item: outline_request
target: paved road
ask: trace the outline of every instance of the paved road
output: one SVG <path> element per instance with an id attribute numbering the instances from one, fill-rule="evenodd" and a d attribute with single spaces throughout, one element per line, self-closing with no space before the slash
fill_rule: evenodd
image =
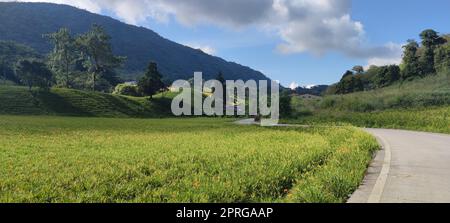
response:
<path id="1" fill-rule="evenodd" d="M 380 142 L 383 146 L 383 150 L 378 153 L 369 170 L 365 180 L 362 185 L 348 201 L 351 203 L 433 203 L 450 202 L 450 135 L 428 133 L 398 130 L 372 129 L 367 129 L 367 131 L 377 137 Z"/>
<path id="2" fill-rule="evenodd" d="M 371 165 L 364 181 L 360 188 L 351 196 L 349 203 L 450 203 L 450 135 L 398 130 L 376 129 L 365 129 L 377 138 L 384 148 L 377 155 Z M 248 119 L 235 122 L 238 124 L 246 125 L 255 124 L 252 120 Z"/>

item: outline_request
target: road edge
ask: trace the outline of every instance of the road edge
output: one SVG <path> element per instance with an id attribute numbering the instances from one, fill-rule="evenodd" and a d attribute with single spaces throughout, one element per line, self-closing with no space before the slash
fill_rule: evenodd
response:
<path id="1" fill-rule="evenodd" d="M 381 171 L 378 177 L 370 195 L 368 199 L 367 203 L 380 203 L 382 198 L 390 171 L 391 167 L 392 157 L 392 152 L 391 145 L 382 137 L 373 132 L 371 132 L 369 128 L 364 130 L 368 132 L 377 138 L 377 139 L 381 145 L 384 151 L 384 160 Z"/>

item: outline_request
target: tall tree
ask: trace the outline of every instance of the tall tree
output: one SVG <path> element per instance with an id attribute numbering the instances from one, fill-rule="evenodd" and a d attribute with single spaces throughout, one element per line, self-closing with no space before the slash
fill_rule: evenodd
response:
<path id="1" fill-rule="evenodd" d="M 445 43 L 446 41 L 445 39 L 439 36 L 438 32 L 435 31 L 431 29 L 427 29 L 429 30 L 424 30 L 420 35 L 420 36 L 422 40 L 423 50 L 422 54 L 420 58 L 420 63 L 422 70 L 422 75 L 424 75 L 431 74 L 436 72 L 435 67 L 435 52 L 434 52 L 436 48 L 440 45 Z"/>
<path id="2" fill-rule="evenodd" d="M 90 31 L 78 37 L 76 41 L 81 51 L 82 55 L 84 59 L 84 65 L 85 67 L 91 75 L 91 82 L 92 90 L 96 91 L 96 83 L 98 79 L 102 78 L 103 75 L 113 72 L 117 68 L 121 66 L 124 63 L 125 59 L 124 57 L 119 57 L 114 55 L 110 41 L 111 41 L 111 38 L 100 25 L 93 25 Z"/>
<path id="3" fill-rule="evenodd" d="M 70 32 L 67 28 L 62 28 L 57 32 L 45 35 L 55 47 L 49 56 L 49 64 L 52 70 L 55 72 L 57 84 L 63 87 L 67 88 L 71 88 L 73 76 L 75 70 L 76 64 L 78 59 L 80 59 L 80 55 L 76 46 L 75 41 Z"/>
<path id="4" fill-rule="evenodd" d="M 354 66 L 352 70 L 356 72 L 356 74 L 360 74 L 364 73 L 364 67 L 359 65 L 355 66 Z"/>
<path id="5" fill-rule="evenodd" d="M 38 87 L 47 91 L 50 87 L 52 78 L 52 72 L 47 68 L 46 64 L 38 61 L 25 59 L 19 61 L 16 65 L 16 74 L 22 83 L 28 87 L 30 92 L 34 86 Z"/>
<path id="6" fill-rule="evenodd" d="M 443 44 L 446 43 L 446 39 L 445 38 L 440 36 L 439 33 L 431 29 L 426 29 L 428 30 L 424 30 L 420 35 L 420 36 L 422 40 L 422 45 L 426 47 L 432 48 Z"/>
<path id="7" fill-rule="evenodd" d="M 346 71 L 343 76 L 341 80 L 336 87 L 337 87 L 337 93 L 340 94 L 346 94 L 354 92 L 354 88 L 355 82 L 354 73 L 351 71 Z"/>
<path id="8" fill-rule="evenodd" d="M 157 68 L 157 64 L 153 62 L 150 62 L 144 76 L 139 80 L 138 85 L 139 91 L 145 96 L 149 96 L 152 100 L 154 95 L 159 92 L 163 89 L 165 85 L 162 81 L 162 76 L 159 72 Z"/>
<path id="9" fill-rule="evenodd" d="M 404 68 L 402 71 L 401 75 L 403 80 L 407 80 L 415 77 L 421 75 L 421 72 L 422 73 L 420 68 L 419 59 L 417 55 L 417 52 L 419 48 L 419 44 L 414 40 L 408 40 L 408 44 L 402 47 L 404 48 L 403 63 Z"/>

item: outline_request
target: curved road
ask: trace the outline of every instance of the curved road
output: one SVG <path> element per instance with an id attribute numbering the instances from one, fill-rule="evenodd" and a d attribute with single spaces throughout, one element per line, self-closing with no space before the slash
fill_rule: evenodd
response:
<path id="1" fill-rule="evenodd" d="M 351 203 L 443 203 L 450 202 L 450 135 L 398 130 L 376 129 L 367 129 L 368 132 L 377 137 L 383 148 L 377 155 L 368 171 L 366 178 L 361 186 L 353 195 L 349 201 Z"/>
<path id="2" fill-rule="evenodd" d="M 450 135 L 400 130 L 376 129 L 366 129 L 366 131 L 375 136 L 383 147 L 377 154 L 368 170 L 366 177 L 358 190 L 349 198 L 349 203 L 446 203 L 450 202 Z M 255 124 L 251 119 L 235 122 L 238 124 L 246 125 Z"/>

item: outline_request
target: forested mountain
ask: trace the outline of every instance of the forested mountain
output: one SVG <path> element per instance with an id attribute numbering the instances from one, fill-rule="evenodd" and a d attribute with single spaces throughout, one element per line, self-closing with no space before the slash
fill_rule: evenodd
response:
<path id="1" fill-rule="evenodd" d="M 115 54 L 128 57 L 122 71 L 122 76 L 126 79 L 134 79 L 138 75 L 143 72 L 150 61 L 154 61 L 166 80 L 189 79 L 195 71 L 203 71 L 205 79 L 215 78 L 220 71 L 228 79 L 247 79 L 264 80 L 269 79 L 261 73 L 250 68 L 209 55 L 199 50 L 193 49 L 171 41 L 146 28 L 129 25 L 108 17 L 95 14 L 71 6 L 43 3 L 32 3 L 0 2 L 0 40 L 13 41 L 31 46 L 41 54 L 46 54 L 53 48 L 47 39 L 43 38 L 43 34 L 57 32 L 60 28 L 66 27 L 74 34 L 80 34 L 89 30 L 93 24 L 101 25 L 112 38 L 113 49 Z"/>

